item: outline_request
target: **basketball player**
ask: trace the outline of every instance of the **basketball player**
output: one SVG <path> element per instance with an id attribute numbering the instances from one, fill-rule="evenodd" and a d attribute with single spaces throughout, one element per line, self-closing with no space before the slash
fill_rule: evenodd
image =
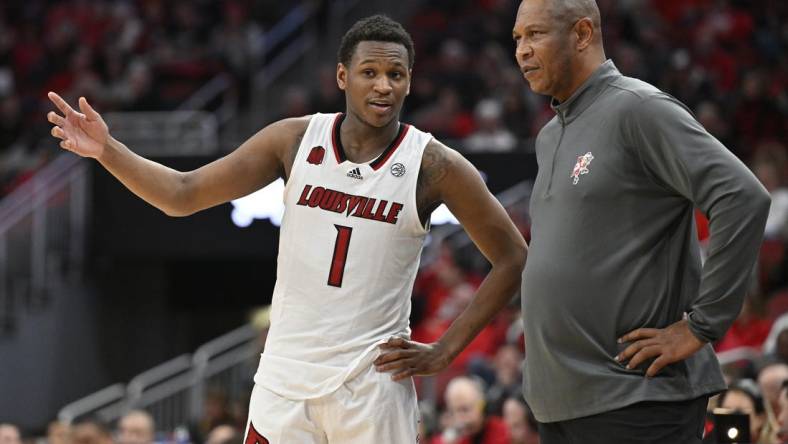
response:
<path id="1" fill-rule="evenodd" d="M 100 115 L 81 97 L 78 113 L 54 92 L 48 95 L 63 114 L 47 114 L 62 148 L 97 160 L 135 194 L 171 216 L 183 216 L 244 196 L 281 177 L 287 180 L 284 195 L 286 210 L 281 230 L 276 287 L 273 296 L 270 331 L 253 388 L 246 443 L 416 443 L 418 416 L 412 376 L 433 374 L 446 367 L 517 290 L 526 254 L 526 243 L 470 162 L 429 135 L 398 120 L 402 104 L 409 92 L 414 55 L 412 39 L 398 23 L 380 15 L 358 21 L 344 36 L 338 53 L 337 82 L 346 95 L 346 113 L 286 119 L 269 125 L 225 157 L 191 172 L 180 172 L 142 158 L 111 137 Z M 437 343 L 421 344 L 409 340 L 410 297 L 431 212 L 444 202 L 493 266 L 470 305 Z M 389 357 L 387 361 L 374 363 L 384 349 Z M 387 373 L 387 366 L 395 366 L 399 370 Z"/>

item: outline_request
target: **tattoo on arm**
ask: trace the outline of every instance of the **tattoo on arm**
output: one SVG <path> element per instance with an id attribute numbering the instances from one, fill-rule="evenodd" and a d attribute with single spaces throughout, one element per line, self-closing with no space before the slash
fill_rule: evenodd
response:
<path id="1" fill-rule="evenodd" d="M 417 204 L 422 222 L 425 222 L 431 212 L 440 205 L 440 198 L 435 187 L 447 176 L 449 160 L 445 152 L 445 148 L 436 144 L 430 143 L 426 147 L 422 157 L 422 163 L 417 183 Z"/>

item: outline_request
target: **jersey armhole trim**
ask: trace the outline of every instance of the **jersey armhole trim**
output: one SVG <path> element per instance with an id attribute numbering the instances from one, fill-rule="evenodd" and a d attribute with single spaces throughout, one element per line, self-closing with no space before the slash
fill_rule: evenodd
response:
<path id="1" fill-rule="evenodd" d="M 296 175 L 296 168 L 303 168 L 302 164 L 304 160 L 304 153 L 303 147 L 304 141 L 309 140 L 310 134 L 314 131 L 314 127 L 318 125 L 317 121 L 319 121 L 324 115 L 316 112 L 311 118 L 300 140 L 296 155 L 295 157 L 285 184 L 283 195 L 283 200 L 285 203 L 291 186 L 292 180 Z"/>
<path id="2" fill-rule="evenodd" d="M 431 212 L 428 216 L 427 220 L 423 225 L 420 217 L 418 205 L 418 176 L 421 172 L 423 157 L 425 151 L 428 144 L 434 140 L 437 140 L 429 133 L 418 134 L 426 140 L 420 146 L 420 154 L 418 157 L 418 162 L 419 168 L 417 172 L 417 177 L 415 186 L 413 188 L 413 194 L 410 199 L 413 205 L 414 211 L 412 211 L 413 215 L 411 217 L 413 226 L 417 228 L 416 234 L 423 235 L 429 234 L 431 227 Z"/>

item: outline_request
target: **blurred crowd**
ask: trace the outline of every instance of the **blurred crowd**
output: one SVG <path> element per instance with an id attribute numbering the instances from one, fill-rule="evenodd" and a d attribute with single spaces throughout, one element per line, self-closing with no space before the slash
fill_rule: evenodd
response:
<path id="1" fill-rule="evenodd" d="M 752 168 L 773 198 L 760 258 L 744 308 L 727 335 L 714 346 L 719 353 L 746 349 L 743 358 L 724 362 L 731 389 L 710 402 L 709 433 L 713 427 L 712 409 L 719 407 L 749 414 L 753 443 L 788 443 L 788 291 L 788 149 L 785 144 L 788 127 L 788 33 L 788 3 L 777 0 L 597 0 L 602 12 L 607 54 L 623 73 L 652 83 L 688 105 L 704 126 Z M 182 101 L 204 81 L 222 70 L 232 74 L 242 89 L 256 62 L 262 30 L 273 22 L 270 9 L 263 13 L 259 2 L 229 1 L 168 2 L 151 0 L 105 2 L 28 0 L 0 6 L 0 162 L 0 184 L 8 190 L 11 161 L 22 162 L 23 171 L 42 163 L 41 155 L 14 155 L 15 145 L 27 147 L 35 136 L 46 130 L 42 100 L 45 90 L 61 90 L 69 101 L 80 95 L 91 96 L 101 109 L 170 109 Z M 405 25 L 415 38 L 417 54 L 412 87 L 403 119 L 468 152 L 527 151 L 539 129 L 554 115 L 547 100 L 530 92 L 514 62 L 511 29 L 518 2 L 511 0 L 430 0 Z M 520 394 L 521 364 L 525 351 L 518 301 L 512 301 L 442 375 L 417 382 L 421 397 L 437 400 L 436 405 L 423 404 L 422 442 L 433 444 L 538 444 L 535 420 Z M 69 425 L 52 423 L 46 441 L 52 444 L 175 441 L 187 436 L 198 442 L 229 443 L 242 441 L 245 417 L 243 400 L 229 400 L 217 391 L 205 419 L 184 431 L 156 431 L 150 415 L 134 411 L 118 422 L 117 431 L 95 420 Z M 437 259 L 420 272 L 413 292 L 413 339 L 427 342 L 437 339 L 467 305 L 487 269 L 483 259 L 446 245 Z M 311 85 L 289 85 L 280 106 L 281 117 L 344 110 L 344 99 L 336 87 L 333 66 L 326 66 Z M 0 425 L 0 444 L 18 444 L 20 434 L 12 425 Z M 509 210 L 528 240 L 526 205 Z M 126 419 L 145 431 L 133 438 L 123 426 Z M 699 214 L 699 236 L 702 242 L 709 235 Z"/>
<path id="2" fill-rule="evenodd" d="M 71 0 L 65 1 L 30 0 L 22 2 L 0 2 L 0 197 L 16 186 L 56 153 L 51 143 L 37 146 L 50 130 L 45 115 L 51 106 L 46 99 L 46 91 L 57 91 L 71 104 L 84 95 L 101 111 L 153 111 L 174 109 L 219 72 L 228 74 L 233 85 L 231 92 L 241 99 L 248 97 L 250 76 L 259 63 L 264 43 L 264 30 L 280 20 L 291 6 L 285 2 L 248 0 L 169 2 L 162 0 L 127 0 L 109 1 Z"/>
<path id="3" fill-rule="evenodd" d="M 48 425 L 45 436 L 23 440 L 19 429 L 12 424 L 0 423 L 0 444 L 22 444 L 23 442 L 33 444 L 140 444 L 163 443 L 184 444 L 194 442 L 210 444 L 241 444 L 243 440 L 243 429 L 228 418 L 216 418 L 212 424 L 204 421 L 188 427 L 178 428 L 172 431 L 158 431 L 153 416 L 143 410 L 131 410 L 118 419 L 113 429 L 108 423 L 97 418 L 83 418 L 70 424 L 59 421 L 53 421 Z"/>
<path id="4" fill-rule="evenodd" d="M 720 0 L 629 0 L 625 1 L 599 0 L 607 53 L 622 73 L 647 81 L 670 93 L 689 106 L 707 129 L 738 156 L 751 164 L 766 161 L 777 163 L 777 183 L 785 180 L 784 144 L 788 123 L 786 38 L 781 28 L 788 18 L 788 6 L 777 0 L 746 1 Z M 405 25 L 415 39 L 416 57 L 411 92 L 405 103 L 404 119 L 444 140 L 454 141 L 460 150 L 498 152 L 529 149 L 529 142 L 554 114 L 546 98 L 531 93 L 514 61 L 511 29 L 519 2 L 512 0 L 438 0 L 427 2 Z M 344 108 L 341 93 L 335 87 L 333 67 L 328 66 L 313 87 L 292 85 L 282 108 L 284 115 L 298 115 L 316 111 L 333 112 Z"/>

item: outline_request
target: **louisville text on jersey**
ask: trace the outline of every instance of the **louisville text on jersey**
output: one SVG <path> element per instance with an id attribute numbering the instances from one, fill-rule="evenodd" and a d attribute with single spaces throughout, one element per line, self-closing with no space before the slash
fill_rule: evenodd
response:
<path id="1" fill-rule="evenodd" d="M 337 213 L 345 213 L 346 217 L 351 216 L 393 224 L 397 223 L 399 214 L 403 207 L 401 203 L 360 196 L 352 195 L 318 186 L 305 185 L 297 205 L 320 209 Z"/>

